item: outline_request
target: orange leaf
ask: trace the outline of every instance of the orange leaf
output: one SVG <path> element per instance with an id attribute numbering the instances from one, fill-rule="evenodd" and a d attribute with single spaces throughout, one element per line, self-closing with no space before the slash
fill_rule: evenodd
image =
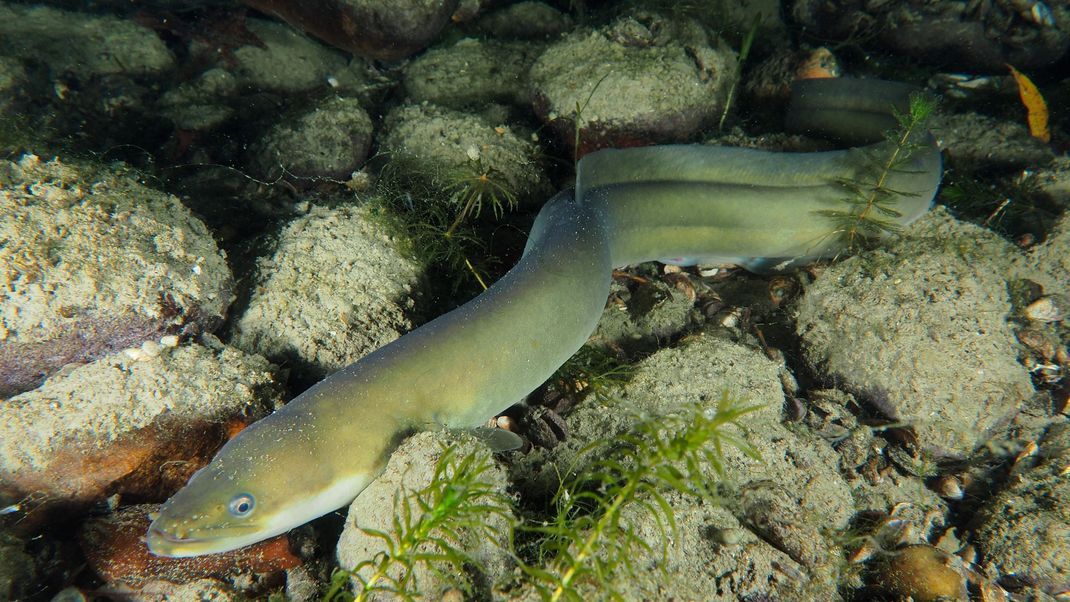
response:
<path id="1" fill-rule="evenodd" d="M 1018 86 L 1020 98 L 1027 111 L 1027 120 L 1030 132 L 1032 136 L 1046 143 L 1050 142 L 1051 136 L 1048 124 L 1048 110 L 1047 105 L 1039 90 L 1029 78 L 1008 64 L 1008 67 Z"/>

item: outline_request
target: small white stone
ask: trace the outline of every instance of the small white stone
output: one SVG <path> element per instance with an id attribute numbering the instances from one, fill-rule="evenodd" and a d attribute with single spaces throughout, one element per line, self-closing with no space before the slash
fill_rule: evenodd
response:
<path id="1" fill-rule="evenodd" d="M 149 340 L 142 343 L 141 348 L 145 358 L 146 359 L 158 356 L 161 350 L 161 346 L 158 342 Z"/>
<path id="2" fill-rule="evenodd" d="M 179 343 L 179 337 L 176 335 L 166 335 L 161 338 L 159 342 L 161 346 L 171 348 L 177 347 Z"/>
<path id="3" fill-rule="evenodd" d="M 728 328 L 735 328 L 739 327 L 741 320 L 741 313 L 737 308 L 726 313 L 721 320 L 721 326 Z"/>
<path id="4" fill-rule="evenodd" d="M 720 272 L 721 268 L 717 267 L 710 268 L 700 268 L 699 271 L 700 276 L 705 277 L 711 277 L 716 275 Z"/>
<path id="5" fill-rule="evenodd" d="M 1026 317 L 1031 320 L 1041 322 L 1058 322 L 1064 320 L 1067 315 L 1067 308 L 1070 307 L 1070 301 L 1064 295 L 1046 295 L 1029 304 L 1024 311 Z"/>

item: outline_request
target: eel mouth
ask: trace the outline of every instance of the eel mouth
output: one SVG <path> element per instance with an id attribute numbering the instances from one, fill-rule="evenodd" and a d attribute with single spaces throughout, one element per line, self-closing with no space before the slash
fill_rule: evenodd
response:
<path id="1" fill-rule="evenodd" d="M 194 550 L 203 545 L 205 540 L 194 537 L 181 537 L 162 528 L 152 525 L 148 530 L 144 541 L 149 551 L 156 556 L 169 557 L 173 558 L 189 556 L 195 554 Z"/>
<path id="2" fill-rule="evenodd" d="M 161 540 L 168 543 L 176 544 L 195 543 L 202 540 L 197 538 L 189 537 L 180 537 L 158 527 L 150 526 L 148 533 L 148 538 L 150 541 L 155 540 Z"/>
<path id="3" fill-rule="evenodd" d="M 258 536 L 254 526 L 230 526 L 226 529 L 198 529 L 195 536 L 188 535 L 189 531 L 180 525 L 171 524 L 159 525 L 152 523 L 147 530 L 144 541 L 149 551 L 157 556 L 179 558 L 226 552 L 267 538 Z M 249 535 L 250 530 L 253 534 Z"/>

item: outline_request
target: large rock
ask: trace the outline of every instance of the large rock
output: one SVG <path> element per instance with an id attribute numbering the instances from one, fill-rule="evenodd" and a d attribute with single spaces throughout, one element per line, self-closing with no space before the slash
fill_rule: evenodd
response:
<path id="1" fill-rule="evenodd" d="M 402 250 L 406 242 L 383 232 L 383 222 L 376 220 L 370 207 L 349 207 L 334 208 L 316 207 L 284 228 L 280 235 L 273 255 L 259 260 L 256 286 L 248 306 L 234 326 L 233 343 L 238 347 L 292 367 L 300 378 L 313 382 L 390 342 L 415 327 L 416 298 L 422 281 L 421 266 Z"/>
<path id="2" fill-rule="evenodd" d="M 39 498 L 46 502 L 39 510 L 31 504 L 22 510 L 42 516 L 55 507 L 81 507 L 117 493 L 151 498 L 167 496 L 187 481 L 192 472 L 206 463 L 232 432 L 263 415 L 281 401 L 269 364 L 263 359 L 215 343 L 215 349 L 194 343 L 173 347 L 152 342 L 52 376 L 41 387 L 0 402 L 0 493 L 12 499 Z"/>
<path id="3" fill-rule="evenodd" d="M 808 287 L 798 306 L 797 329 L 803 340 L 806 358 L 815 370 L 874 405 L 889 418 L 914 429 L 922 448 L 939 455 L 967 456 L 1013 416 L 1022 403 L 1034 393 L 1028 372 L 1017 360 L 1017 342 L 1008 320 L 1012 311 L 1005 278 L 1015 249 L 992 233 L 954 220 L 943 211 L 933 211 L 910 228 L 907 237 L 883 249 L 867 253 L 831 265 Z"/>
<path id="4" fill-rule="evenodd" d="M 1070 504 L 1070 428 L 1064 421 L 1052 425 L 1038 444 L 1039 453 L 1036 459 L 1022 457 L 1025 466 L 1015 466 L 1015 482 L 984 505 L 976 520 L 975 540 L 982 553 L 983 566 L 991 577 L 1013 577 L 1051 594 L 1070 591 Z"/>
<path id="5" fill-rule="evenodd" d="M 471 438 L 459 439 L 436 432 L 424 432 L 411 437 L 393 453 L 383 473 L 358 495 L 349 508 L 345 528 L 337 546 L 337 560 L 342 568 L 351 570 L 363 562 L 376 560 L 386 549 L 384 540 L 364 530 L 373 530 L 398 536 L 396 520 L 408 525 L 426 516 L 419 505 L 410 501 L 411 514 L 407 517 L 400 498 L 412 495 L 430 486 L 445 449 L 450 448 L 454 463 L 470 456 L 477 462 L 488 462 L 490 467 L 478 480 L 499 498 L 498 506 L 510 499 L 507 472 L 491 458 L 491 451 L 481 442 Z M 440 562 L 416 563 L 413 568 L 416 587 L 426 599 L 443 600 L 443 594 L 466 582 L 478 593 L 477 598 L 489 595 L 489 585 L 505 580 L 515 565 L 508 543 L 514 517 L 510 514 L 488 513 L 484 514 L 485 528 L 452 527 L 453 536 L 439 530 L 426 535 L 441 538 L 454 548 L 468 555 L 472 561 L 468 575 L 446 575 L 441 570 L 448 567 Z M 433 554 L 440 552 L 436 545 L 426 542 L 414 552 Z M 359 572 L 365 580 L 374 572 L 373 566 L 364 566 Z M 398 564 L 388 573 L 396 579 L 404 569 Z M 487 532 L 501 534 L 499 539 L 487 539 Z M 386 600 L 394 597 L 373 595 L 371 599 Z M 490 500 L 479 498 L 474 503 L 489 504 Z"/>
<path id="6" fill-rule="evenodd" d="M 706 38 L 700 29 L 652 15 L 621 18 L 600 30 L 575 33 L 549 47 L 531 69 L 534 109 L 539 118 L 552 128 L 561 142 L 570 147 L 575 146 L 577 121 L 580 129 L 578 156 L 604 147 L 624 147 L 660 143 L 688 141 L 704 128 L 715 123 L 723 109 L 729 88 L 735 77 L 736 56 L 733 52 Z"/>
<path id="7" fill-rule="evenodd" d="M 426 47 L 448 23 L 458 6 L 458 0 L 396 0 L 389 2 L 374 0 L 321 0 L 314 2 L 290 0 L 242 0 L 247 4 L 269 14 L 276 15 L 298 28 L 336 47 L 372 58 L 391 61 L 401 59 Z"/>
<path id="8" fill-rule="evenodd" d="M 162 40 L 151 30 L 132 21 L 109 16 L 67 11 L 40 5 L 21 5 L 0 2 L 0 54 L 41 62 L 47 65 L 55 78 L 61 75 L 72 76 L 82 81 L 95 77 L 120 74 L 134 76 L 159 74 L 173 66 L 174 58 Z"/>
<path id="9" fill-rule="evenodd" d="M 302 562 L 291 550 L 286 535 L 279 536 L 232 551 L 185 558 L 160 557 L 150 552 L 143 541 L 150 524 L 152 513 L 159 509 L 155 504 L 141 504 L 122 508 L 106 516 L 94 518 L 84 524 L 77 535 L 90 568 L 105 581 L 110 589 L 129 592 L 135 600 L 238 600 L 266 594 L 266 575 L 297 567 Z M 204 590 L 203 597 L 190 597 L 189 592 Z M 241 598 L 235 590 L 245 590 L 246 598 Z M 260 584 L 253 574 L 260 574 Z"/>
<path id="10" fill-rule="evenodd" d="M 205 225 L 191 214 L 176 197 L 142 186 L 131 172 L 89 165 L 72 165 L 28 155 L 16 163 L 0 163 L 0 397 L 34 388 L 47 376 L 68 363 L 87 362 L 168 334 L 193 334 L 216 329 L 232 299 L 232 277 L 223 256 Z"/>
<path id="11" fill-rule="evenodd" d="M 318 179 L 346 179 L 364 163 L 370 149 L 373 125 L 361 102 L 356 98 L 331 97 L 319 102 L 306 112 L 297 116 L 286 116 L 275 124 L 250 150 L 250 162 L 258 174 L 267 179 L 283 177 L 296 178 L 298 183 L 310 184 Z"/>
<path id="12" fill-rule="evenodd" d="M 483 209 L 490 213 L 490 198 L 495 198 L 504 205 L 511 200 L 523 205 L 537 206 L 545 201 L 553 192 L 543 165 L 540 148 L 525 137 L 523 131 L 471 114 L 424 103 L 419 105 L 405 105 L 390 112 L 385 119 L 380 149 L 416 173 L 405 173 L 405 177 L 422 177 L 448 189 L 482 191 L 486 197 Z"/>
<path id="13" fill-rule="evenodd" d="M 405 71 L 404 83 L 410 102 L 417 103 L 425 101 L 457 109 L 482 106 L 491 102 L 500 102 L 526 106 L 529 101 L 528 71 L 542 49 L 537 45 L 522 43 L 505 43 L 466 38 L 453 45 L 430 50 L 414 60 Z"/>

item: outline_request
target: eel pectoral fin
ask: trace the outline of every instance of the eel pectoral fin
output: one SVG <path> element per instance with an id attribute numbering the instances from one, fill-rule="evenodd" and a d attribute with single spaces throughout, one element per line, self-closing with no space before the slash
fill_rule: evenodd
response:
<path id="1" fill-rule="evenodd" d="M 476 427 L 471 429 L 465 429 L 465 431 L 484 443 L 495 453 L 497 453 L 519 449 L 523 446 L 524 441 L 520 436 L 515 433 L 501 428 L 487 427 Z"/>

